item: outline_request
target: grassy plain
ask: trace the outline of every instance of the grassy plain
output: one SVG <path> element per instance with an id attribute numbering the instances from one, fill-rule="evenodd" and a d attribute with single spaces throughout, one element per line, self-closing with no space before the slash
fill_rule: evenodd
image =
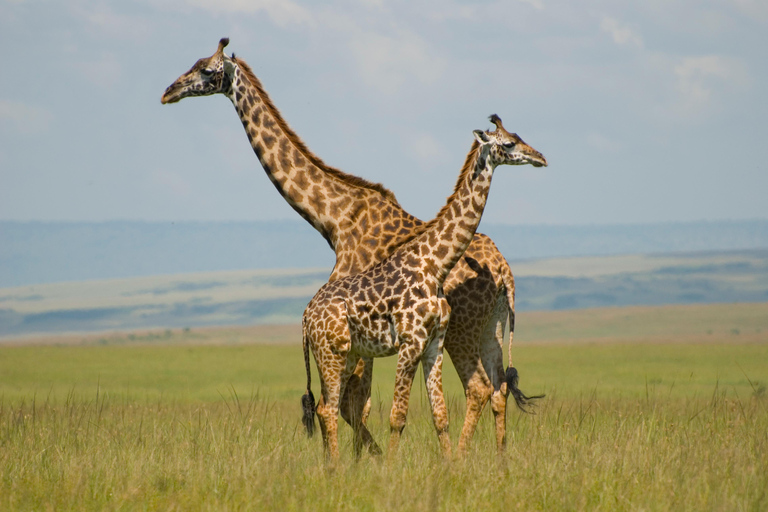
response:
<path id="1" fill-rule="evenodd" d="M 325 467 L 320 439 L 305 439 L 300 423 L 299 398 L 304 389 L 303 360 L 296 326 L 162 331 L 25 340 L 0 347 L 0 509 L 288 510 L 766 510 L 768 500 L 768 303 L 609 309 L 520 314 L 513 353 L 525 392 L 547 394 L 533 415 L 508 411 L 508 451 L 496 458 L 490 414 L 487 410 L 466 460 L 441 461 L 421 380 L 415 386 L 400 455 L 391 462 L 368 457 L 353 461 L 349 427 L 341 427 L 342 462 L 334 471 Z M 370 425 L 376 439 L 386 445 L 395 359 L 377 360 Z M 445 384 L 451 416 L 451 434 L 456 442 L 463 418 L 464 401 L 460 385 L 448 363 Z"/>

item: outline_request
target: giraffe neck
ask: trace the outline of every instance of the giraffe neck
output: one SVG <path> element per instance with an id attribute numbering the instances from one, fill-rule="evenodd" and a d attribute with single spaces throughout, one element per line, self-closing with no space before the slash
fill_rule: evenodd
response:
<path id="1" fill-rule="evenodd" d="M 423 230 L 414 240 L 412 244 L 408 244 L 409 249 L 418 253 L 427 267 L 427 272 L 432 275 L 442 284 L 452 269 L 460 259 L 471 242 L 481 219 L 486 204 L 494 168 L 486 164 L 480 145 L 474 142 L 457 181 L 453 194 L 449 197 L 446 204 L 434 219 L 423 226 Z"/>
<path id="2" fill-rule="evenodd" d="M 227 95 L 234 105 L 253 149 L 270 180 L 287 202 L 324 237 L 334 251 L 343 235 L 338 224 L 345 217 L 344 210 L 352 200 L 363 199 L 373 194 L 384 194 L 396 202 L 392 193 L 383 187 L 349 175 L 326 165 L 309 150 L 282 118 L 259 81 L 244 61 L 233 59 L 234 66 L 231 78 L 232 83 Z"/>

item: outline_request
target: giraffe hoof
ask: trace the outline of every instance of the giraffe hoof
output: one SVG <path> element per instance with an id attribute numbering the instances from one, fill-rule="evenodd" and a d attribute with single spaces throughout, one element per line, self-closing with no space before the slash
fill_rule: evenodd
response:
<path id="1" fill-rule="evenodd" d="M 377 443 L 373 442 L 368 447 L 369 454 L 373 456 L 378 456 L 376 457 L 383 455 L 383 451 L 382 450 L 378 445 Z"/>

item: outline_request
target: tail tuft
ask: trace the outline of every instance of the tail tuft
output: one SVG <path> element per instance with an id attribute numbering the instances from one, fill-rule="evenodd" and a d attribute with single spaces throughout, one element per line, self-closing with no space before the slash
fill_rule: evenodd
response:
<path id="1" fill-rule="evenodd" d="M 302 397 L 301 401 L 303 414 L 302 421 L 307 431 L 307 435 L 311 438 L 314 433 L 315 425 L 314 418 L 316 410 L 315 405 L 315 400 L 312 392 L 308 388 L 307 392 Z"/>
<path id="2" fill-rule="evenodd" d="M 526 396 L 518 387 L 519 375 L 517 369 L 513 367 L 509 367 L 506 371 L 505 377 L 508 393 L 511 393 L 518 408 L 522 411 L 527 413 L 531 412 L 528 406 L 535 406 L 534 400 L 536 400 L 544 397 L 545 395 Z"/>

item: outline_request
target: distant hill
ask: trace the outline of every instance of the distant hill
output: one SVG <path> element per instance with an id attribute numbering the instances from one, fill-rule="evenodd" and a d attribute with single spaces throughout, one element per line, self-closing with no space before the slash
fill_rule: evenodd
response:
<path id="1" fill-rule="evenodd" d="M 0 221 L 0 287 L 61 282 L 233 270 L 333 267 L 334 256 L 327 244 L 306 222 L 298 220 L 263 222 L 144 222 L 122 221 L 95 223 L 67 222 L 28 222 Z M 511 226 L 483 223 L 479 229 L 493 238 L 509 262 L 539 258 L 757 249 L 768 248 L 768 221 L 732 221 L 610 226 Z"/>
<path id="2" fill-rule="evenodd" d="M 252 222 L 135 222 L 121 221 L 99 223 L 15 222 L 2 221 L 0 225 L 0 287 L 59 282 L 248 269 L 331 267 L 335 261 L 333 253 L 326 242 L 313 228 L 303 221 Z"/>
<path id="3" fill-rule="evenodd" d="M 553 226 L 510 226 L 494 224 L 481 224 L 481 231 L 492 237 L 501 251 L 509 261 L 516 260 L 561 257 L 590 256 L 608 256 L 624 254 L 667 254 L 672 253 L 729 251 L 768 248 L 768 220 L 734 221 L 667 223 L 623 225 Z"/>
<path id="4" fill-rule="evenodd" d="M 264 323 L 300 323 L 301 314 L 314 293 L 327 279 L 330 267 L 313 269 L 228 271 L 30 285 L 0 288 L 0 338 L 40 333 L 195 327 L 217 325 L 250 325 Z M 768 249 L 759 250 L 666 255 L 635 255 L 528 260 L 514 263 L 517 311 L 567 310 L 611 306 L 753 302 L 768 302 Z"/>

